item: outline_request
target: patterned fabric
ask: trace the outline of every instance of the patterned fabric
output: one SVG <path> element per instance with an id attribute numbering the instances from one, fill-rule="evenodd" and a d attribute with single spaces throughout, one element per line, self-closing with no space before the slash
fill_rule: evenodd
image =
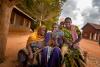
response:
<path id="1" fill-rule="evenodd" d="M 85 62 L 79 50 L 77 49 L 69 49 L 67 53 L 64 55 L 64 59 L 65 67 L 85 67 Z"/>
<path id="2" fill-rule="evenodd" d="M 76 26 L 72 26 L 72 30 L 71 28 L 72 31 L 68 30 L 67 28 L 63 28 L 65 38 L 69 40 L 70 41 L 76 40 L 79 35 L 81 35 L 81 33 L 78 27 Z"/>
<path id="3" fill-rule="evenodd" d="M 31 44 L 33 42 L 37 41 L 38 36 L 37 33 L 38 32 L 33 32 L 35 33 L 32 33 L 29 37 L 27 41 L 27 44 Z"/>
<path id="4" fill-rule="evenodd" d="M 29 37 L 27 41 L 27 44 L 32 44 L 30 43 L 42 41 L 44 40 L 44 38 L 38 35 L 37 32 L 33 32 Z"/>
<path id="5" fill-rule="evenodd" d="M 71 30 L 66 29 L 68 28 L 63 28 L 65 40 L 66 43 L 71 42 L 69 43 L 74 42 L 78 39 L 78 36 L 81 36 L 81 33 L 78 27 L 73 25 L 71 26 Z M 79 49 L 78 48 L 80 47 L 78 45 L 80 44 L 78 43 L 74 44 L 73 43 L 73 48 Z M 68 45 L 70 48 L 72 44 L 68 44 Z"/>
<path id="6" fill-rule="evenodd" d="M 79 49 L 76 49 L 77 46 L 78 48 L 78 43 L 74 44 L 74 46 L 75 48 L 68 48 L 66 55 L 65 53 L 64 56 L 64 62 L 63 62 L 65 65 L 65 67 L 85 67 L 84 62 L 83 55 L 82 57 L 81 53 Z M 69 30 L 65 28 L 63 28 L 65 38 L 67 39 L 65 40 L 70 40 L 68 41 L 73 42 L 77 40 L 79 38 L 77 37 L 81 35 L 81 33 L 78 27 L 77 26 L 73 26 L 72 25 L 71 30 Z M 67 46 L 66 44 L 65 48 Z M 62 50 L 64 50 L 63 48 Z"/>
<path id="7" fill-rule="evenodd" d="M 71 34 L 73 41 L 73 42 L 78 39 L 78 33 L 76 31 L 76 27 L 74 26 L 72 26 L 71 30 Z"/>
<path id="8" fill-rule="evenodd" d="M 70 31 L 68 29 L 64 28 L 63 29 L 65 38 L 70 41 L 72 41 L 72 37 Z"/>

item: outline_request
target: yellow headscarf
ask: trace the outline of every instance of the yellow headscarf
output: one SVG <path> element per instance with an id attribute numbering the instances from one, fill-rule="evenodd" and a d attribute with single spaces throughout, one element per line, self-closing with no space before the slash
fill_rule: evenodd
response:
<path id="1" fill-rule="evenodd" d="M 43 38 L 40 38 L 37 33 L 38 32 L 33 32 L 35 33 L 32 33 L 29 37 L 27 41 L 27 44 L 33 43 L 34 42 L 43 41 Z"/>

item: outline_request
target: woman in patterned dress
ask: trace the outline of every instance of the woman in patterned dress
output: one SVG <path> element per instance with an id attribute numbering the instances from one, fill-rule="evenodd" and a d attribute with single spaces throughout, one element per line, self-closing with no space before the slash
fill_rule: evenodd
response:
<path id="1" fill-rule="evenodd" d="M 68 18 L 65 18 L 65 23 L 64 21 L 65 27 L 63 27 L 64 35 L 64 41 L 65 45 L 62 47 L 62 52 L 63 58 L 64 60 L 63 59 L 64 67 L 84 67 L 85 65 L 84 59 L 82 53 L 80 52 L 79 43 L 81 39 L 81 33 L 78 27 L 74 25 L 72 25 L 72 21 L 70 17 L 66 17 Z"/>

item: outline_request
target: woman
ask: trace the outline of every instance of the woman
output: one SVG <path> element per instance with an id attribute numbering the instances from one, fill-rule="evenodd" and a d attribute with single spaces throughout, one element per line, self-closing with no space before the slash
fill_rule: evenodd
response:
<path id="1" fill-rule="evenodd" d="M 45 46 L 44 43 L 46 32 L 46 27 L 44 26 L 40 26 L 42 27 L 39 27 L 37 31 L 33 32 L 29 37 L 27 41 L 27 43 L 26 47 L 28 51 L 29 55 L 28 53 L 29 63 L 29 65 L 32 66 L 33 64 L 34 67 L 36 67 L 34 66 L 39 67 L 40 62 L 38 62 L 40 61 L 39 58 L 39 53 L 44 46 Z M 37 54 L 33 54 L 36 52 L 39 52 Z M 37 61 L 37 60 L 38 60 L 38 61 Z"/>
<path id="2" fill-rule="evenodd" d="M 62 47 L 62 51 L 63 53 L 64 51 L 63 57 L 64 61 L 66 67 L 79 67 L 84 66 L 84 60 L 79 48 L 79 42 L 81 39 L 81 33 L 78 27 L 74 25 L 72 25 L 72 21 L 70 17 L 66 17 L 68 18 L 65 18 L 65 23 L 64 21 L 65 27 L 64 29 L 63 27 L 64 35 L 64 41 L 65 45 Z M 65 51 L 64 53 L 65 48 L 63 47 L 69 47 L 65 49 L 68 49 L 66 50 L 68 51 Z"/>
<path id="3" fill-rule="evenodd" d="M 61 62 L 62 56 L 61 55 L 61 51 L 57 44 L 57 39 L 56 41 L 57 33 L 58 29 L 56 28 L 55 27 L 51 33 L 51 36 L 48 42 L 48 45 L 44 48 L 43 49 L 41 53 L 41 67 L 61 67 Z M 53 25 L 53 27 L 55 26 L 57 25 Z"/>
<path id="4" fill-rule="evenodd" d="M 52 37 L 55 41 L 55 44 L 60 48 L 61 48 L 64 42 L 63 40 L 64 32 L 63 33 L 62 28 L 55 23 L 55 25 L 54 23 L 52 27 L 53 27 L 52 33 Z"/>

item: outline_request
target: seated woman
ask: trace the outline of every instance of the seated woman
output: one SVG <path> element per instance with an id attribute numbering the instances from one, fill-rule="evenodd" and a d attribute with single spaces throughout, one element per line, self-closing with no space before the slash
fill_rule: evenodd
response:
<path id="1" fill-rule="evenodd" d="M 53 24 L 52 28 L 53 26 L 52 33 L 52 37 L 55 41 L 55 44 L 59 47 L 61 48 L 64 42 L 63 40 L 64 34 L 64 33 L 61 28 L 62 27 L 58 26 L 55 22 L 55 24 Z"/>
<path id="2" fill-rule="evenodd" d="M 49 43 L 49 45 L 42 49 L 41 54 L 41 66 L 39 67 L 61 67 L 61 59 L 62 61 L 61 51 L 59 47 L 57 47 L 53 39 L 50 39 L 48 45 Z"/>
<path id="3" fill-rule="evenodd" d="M 29 58 L 28 56 L 30 65 L 33 64 L 37 67 L 39 67 L 38 64 L 39 66 L 39 62 L 40 61 L 36 62 L 37 61 L 37 54 L 34 54 L 34 52 L 41 52 L 39 50 L 44 46 L 44 42 L 46 31 L 46 27 L 44 26 L 40 26 L 42 27 L 39 27 L 37 31 L 33 32 L 29 37 L 27 41 L 26 49 L 27 47 L 28 51 L 29 55 L 28 53 Z M 38 59 L 39 61 L 39 57 Z M 37 65 L 36 66 L 36 64 L 37 64 Z"/>
<path id="4" fill-rule="evenodd" d="M 77 67 L 84 67 L 85 65 L 84 57 L 83 56 L 81 52 L 80 53 L 79 42 L 81 39 L 81 33 L 77 26 L 71 24 L 72 22 L 71 18 L 67 17 L 66 19 L 65 17 L 65 23 L 64 21 L 65 27 L 66 28 L 63 28 L 65 38 L 64 36 L 64 42 L 66 45 L 65 47 L 65 44 L 62 48 L 62 52 L 64 53 L 63 56 L 64 62 L 66 67 L 74 67 L 72 66 Z M 66 46 L 66 51 L 65 49 Z"/>

